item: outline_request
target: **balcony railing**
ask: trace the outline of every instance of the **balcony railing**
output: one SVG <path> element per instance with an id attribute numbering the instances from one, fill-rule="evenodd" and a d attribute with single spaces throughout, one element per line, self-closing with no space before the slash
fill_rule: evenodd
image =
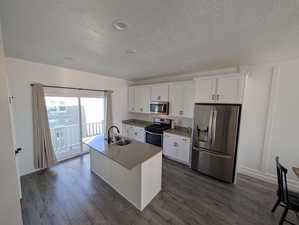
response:
<path id="1" fill-rule="evenodd" d="M 81 151 L 80 124 L 71 124 L 73 125 L 64 126 L 53 128 L 50 129 L 53 147 L 58 159 L 65 158 L 67 158 L 69 154 L 70 156 L 82 153 L 83 149 Z M 91 136 L 104 134 L 104 121 L 100 121 L 102 122 L 90 123 L 86 123 L 82 124 L 82 137 L 87 137 Z"/>

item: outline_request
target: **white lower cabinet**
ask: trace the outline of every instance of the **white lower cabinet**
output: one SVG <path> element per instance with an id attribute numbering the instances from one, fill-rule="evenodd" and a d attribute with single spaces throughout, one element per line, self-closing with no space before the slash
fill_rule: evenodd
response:
<path id="1" fill-rule="evenodd" d="M 164 133 L 163 140 L 163 154 L 168 157 L 172 159 L 188 165 L 190 164 L 190 147 L 191 141 L 190 143 L 190 138 L 172 134 L 168 133 Z"/>
<path id="2" fill-rule="evenodd" d="M 123 135 L 129 138 L 130 139 L 136 140 L 141 142 L 145 143 L 145 132 L 144 128 L 130 125 L 124 124 L 123 125 Z"/>

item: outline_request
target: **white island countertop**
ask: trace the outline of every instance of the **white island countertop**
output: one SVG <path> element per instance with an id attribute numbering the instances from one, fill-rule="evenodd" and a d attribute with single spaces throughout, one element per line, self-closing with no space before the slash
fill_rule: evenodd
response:
<path id="1" fill-rule="evenodd" d="M 115 144 L 108 144 L 103 135 L 99 135 L 91 137 L 87 137 L 83 139 L 83 143 L 90 147 L 92 149 L 103 154 L 105 156 L 118 163 L 127 169 L 131 169 L 142 163 L 146 161 L 158 153 L 159 153 L 163 150 L 161 148 L 151 145 L 132 140 L 130 144 L 122 146 Z"/>

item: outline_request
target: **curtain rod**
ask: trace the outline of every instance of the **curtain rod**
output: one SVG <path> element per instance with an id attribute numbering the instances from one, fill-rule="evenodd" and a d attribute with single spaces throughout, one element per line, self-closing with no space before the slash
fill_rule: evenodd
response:
<path id="1" fill-rule="evenodd" d="M 110 90 L 94 89 L 78 88 L 70 87 L 60 86 L 44 85 L 43 86 L 43 87 L 56 88 L 68 89 L 79 90 L 95 91 L 110 92 L 114 92 Z M 31 86 L 35 85 L 33 84 L 33 83 L 29 85 Z"/>

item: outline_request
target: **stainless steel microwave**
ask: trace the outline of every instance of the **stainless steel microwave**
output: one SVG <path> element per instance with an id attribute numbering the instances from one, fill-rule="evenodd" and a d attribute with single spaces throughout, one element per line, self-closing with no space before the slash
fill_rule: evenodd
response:
<path id="1" fill-rule="evenodd" d="M 169 102 L 151 102 L 150 107 L 150 113 L 161 114 L 168 115 L 169 113 Z"/>

